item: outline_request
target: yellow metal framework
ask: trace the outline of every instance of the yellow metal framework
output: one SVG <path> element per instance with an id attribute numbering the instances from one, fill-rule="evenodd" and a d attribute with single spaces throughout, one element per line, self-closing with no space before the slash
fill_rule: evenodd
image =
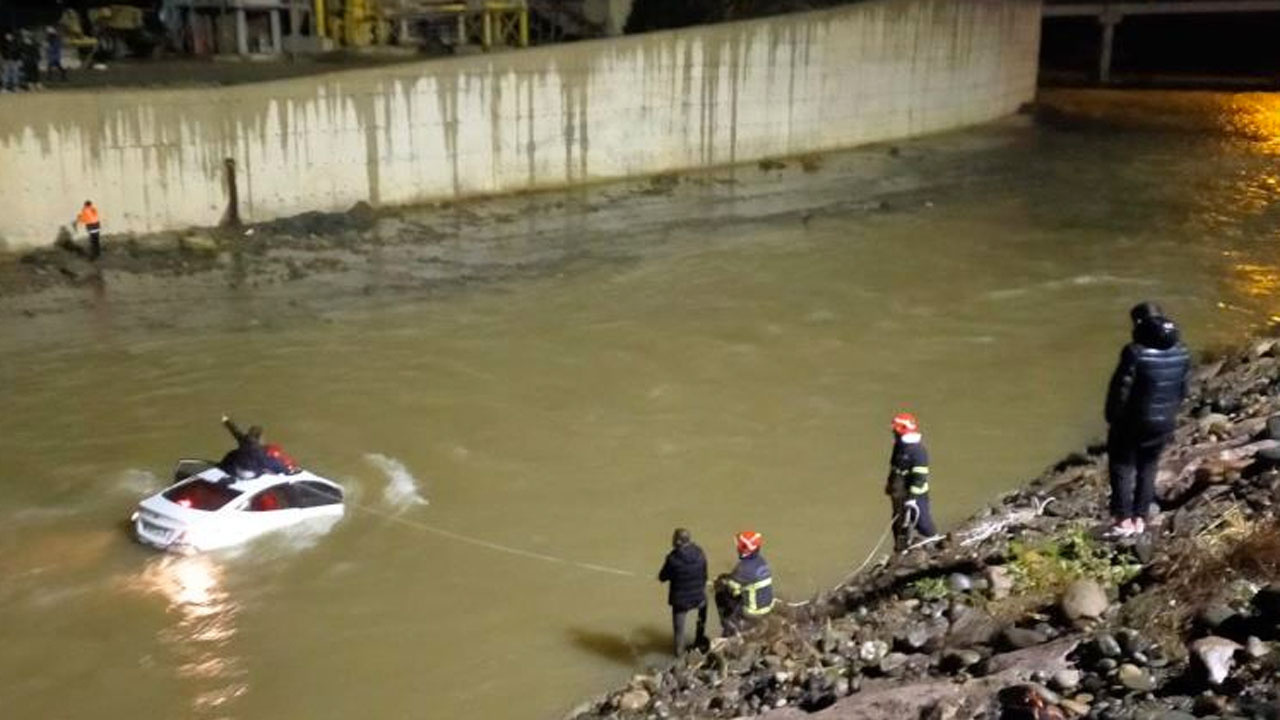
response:
<path id="1" fill-rule="evenodd" d="M 401 14 L 408 17 L 455 17 L 456 40 L 457 45 L 477 43 L 487 50 L 495 46 L 508 46 L 529 47 L 529 12 L 526 0 L 471 0 L 467 2 L 439 2 L 418 0 L 418 2 L 406 2 Z"/>

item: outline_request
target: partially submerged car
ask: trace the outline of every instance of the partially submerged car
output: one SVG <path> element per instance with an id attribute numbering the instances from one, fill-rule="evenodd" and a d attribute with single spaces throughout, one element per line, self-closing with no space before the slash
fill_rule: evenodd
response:
<path id="1" fill-rule="evenodd" d="M 175 471 L 175 484 L 141 502 L 131 518 L 136 538 L 142 543 L 171 552 L 192 553 L 230 547 L 274 531 L 314 521 L 336 522 L 344 513 L 344 492 L 338 484 L 305 470 L 287 474 L 266 474 L 250 478 L 235 478 L 209 462 L 183 460 Z"/>

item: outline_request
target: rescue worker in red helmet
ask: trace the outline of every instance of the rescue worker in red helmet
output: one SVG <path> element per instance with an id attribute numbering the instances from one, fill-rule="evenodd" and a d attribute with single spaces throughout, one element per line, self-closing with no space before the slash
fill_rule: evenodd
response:
<path id="1" fill-rule="evenodd" d="M 891 426 L 894 438 L 886 489 L 892 504 L 895 551 L 902 552 L 909 547 L 913 529 L 927 538 L 936 536 L 936 528 L 932 518 L 929 500 L 929 461 L 917 418 L 912 414 L 904 412 L 894 416 Z"/>
<path id="2" fill-rule="evenodd" d="M 761 534 L 753 531 L 746 531 L 736 534 L 735 541 L 739 561 L 731 573 L 718 577 L 715 584 L 715 600 L 724 636 L 736 635 L 757 623 L 772 611 L 774 603 L 771 571 L 760 550 L 764 541 Z"/>

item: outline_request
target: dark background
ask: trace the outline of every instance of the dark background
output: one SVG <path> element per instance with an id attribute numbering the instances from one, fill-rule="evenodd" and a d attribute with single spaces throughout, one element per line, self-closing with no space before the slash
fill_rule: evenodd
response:
<path id="1" fill-rule="evenodd" d="M 1220 75 L 1280 79 L 1280 13 L 1239 13 L 1219 15 L 1128 16 L 1116 26 L 1112 70 L 1116 74 Z M 1092 75 L 1096 73 L 1102 28 L 1095 18 L 1059 18 L 1045 20 L 1041 50 L 1041 67 L 1045 70 Z"/>

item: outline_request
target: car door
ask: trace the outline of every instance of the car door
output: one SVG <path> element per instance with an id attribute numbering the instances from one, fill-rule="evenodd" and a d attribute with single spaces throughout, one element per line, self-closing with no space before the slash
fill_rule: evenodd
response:
<path id="1" fill-rule="evenodd" d="M 240 519 L 244 526 L 247 538 L 291 525 L 297 521 L 300 512 L 295 506 L 287 489 L 287 485 L 282 484 L 266 488 L 249 497 L 242 509 Z"/>

